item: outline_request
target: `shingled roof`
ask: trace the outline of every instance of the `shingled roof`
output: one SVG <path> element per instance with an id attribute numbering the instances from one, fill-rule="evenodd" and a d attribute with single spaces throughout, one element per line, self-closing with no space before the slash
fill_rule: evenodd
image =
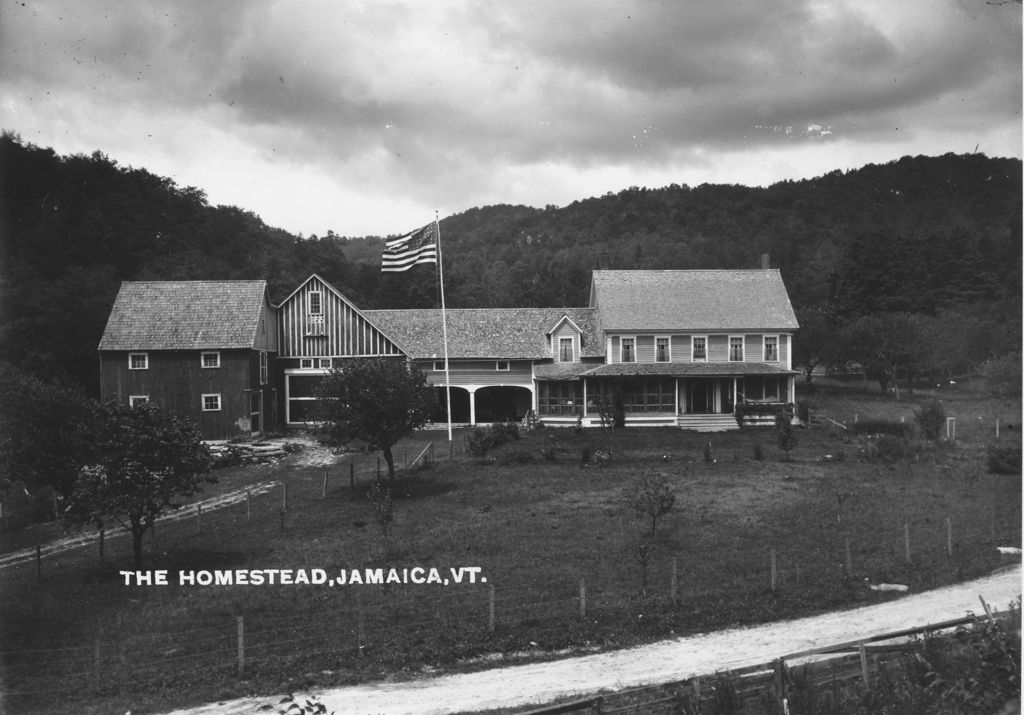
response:
<path id="1" fill-rule="evenodd" d="M 254 343 L 267 285 L 263 280 L 247 281 L 146 281 L 122 283 L 99 345 L 99 350 L 187 350 L 251 348 Z"/>
<path id="2" fill-rule="evenodd" d="M 591 291 L 591 307 L 599 310 L 602 327 L 607 331 L 664 331 L 793 330 L 799 327 L 780 273 L 777 269 L 751 270 L 594 270 Z"/>
<path id="3" fill-rule="evenodd" d="M 547 334 L 563 317 L 569 317 L 582 331 L 582 357 L 596 357 L 604 355 L 604 346 L 597 323 L 596 312 L 588 308 L 508 308 L 504 309 L 447 309 L 448 354 L 450 358 L 542 359 L 552 357 Z M 441 312 L 436 309 L 415 310 L 366 310 L 361 312 L 412 357 L 420 359 L 441 358 L 444 352 Z"/>

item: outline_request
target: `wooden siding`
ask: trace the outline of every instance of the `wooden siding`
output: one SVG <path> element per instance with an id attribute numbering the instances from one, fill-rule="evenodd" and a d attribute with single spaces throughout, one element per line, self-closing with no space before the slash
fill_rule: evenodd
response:
<path id="1" fill-rule="evenodd" d="M 790 358 L 789 347 L 791 336 L 787 334 L 783 334 L 779 336 L 779 364 L 789 367 L 790 363 Z"/>
<path id="2" fill-rule="evenodd" d="M 671 357 L 673 363 L 691 362 L 692 341 L 690 335 L 673 335 L 671 338 Z"/>
<path id="3" fill-rule="evenodd" d="M 277 322 L 276 311 L 270 306 L 268 301 L 265 298 L 260 314 L 253 347 L 257 350 L 265 350 L 273 352 L 277 352 L 278 339 L 277 330 Z"/>
<path id="4" fill-rule="evenodd" d="M 636 339 L 636 361 L 640 363 L 651 363 L 655 362 L 655 340 L 653 335 L 639 335 Z"/>
<path id="5" fill-rule="evenodd" d="M 356 308 L 328 285 L 314 276 L 278 308 L 279 320 L 279 354 L 283 357 L 340 357 L 402 355 L 402 351 L 359 313 Z M 322 328 L 318 320 L 311 320 L 307 310 L 309 294 L 315 291 L 321 292 L 322 318 Z"/>
<path id="6" fill-rule="evenodd" d="M 607 363 L 620 363 L 620 342 L 622 337 L 630 337 L 635 339 L 635 354 L 637 363 L 656 363 L 656 342 L 658 337 L 670 337 L 671 363 L 688 363 L 692 361 L 692 334 L 670 334 L 655 333 L 653 334 L 633 334 L 611 335 L 610 340 L 611 348 Z M 724 333 L 698 334 L 707 338 L 707 362 L 729 362 L 729 337 L 743 336 L 744 340 L 744 363 L 764 363 L 764 333 Z M 766 364 L 786 367 L 788 363 L 792 336 L 787 334 L 767 333 L 767 335 L 777 336 L 779 359 Z"/>
<path id="7" fill-rule="evenodd" d="M 509 371 L 496 371 L 494 360 L 460 361 L 452 360 L 449 365 L 449 383 L 453 386 L 489 386 L 512 385 L 532 385 L 532 370 L 530 361 L 509 361 Z M 445 372 L 432 370 L 434 361 L 422 361 L 416 363 L 425 373 L 430 385 L 441 386 L 445 384 Z"/>
<path id="8" fill-rule="evenodd" d="M 247 435 L 250 429 L 250 390 L 258 387 L 258 353 L 248 350 L 220 350 L 220 368 L 201 368 L 200 351 L 148 351 L 149 368 L 145 370 L 128 370 L 128 352 L 101 352 L 100 386 L 101 398 L 127 405 L 131 395 L 147 395 L 150 401 L 161 409 L 196 421 L 205 439 L 222 439 Z M 206 412 L 202 411 L 202 394 L 220 394 L 221 410 Z M 264 409 L 269 409 L 271 397 L 267 396 Z M 256 373 L 251 372 L 255 363 Z"/>
<path id="9" fill-rule="evenodd" d="M 707 355 L 707 362 L 728 362 L 728 335 L 722 334 L 717 335 L 713 334 L 708 336 Z"/>

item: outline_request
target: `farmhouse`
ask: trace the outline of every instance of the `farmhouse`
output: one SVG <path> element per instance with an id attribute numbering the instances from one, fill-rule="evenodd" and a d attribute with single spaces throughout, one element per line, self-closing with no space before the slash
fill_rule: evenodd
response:
<path id="1" fill-rule="evenodd" d="M 454 309 L 446 311 L 452 421 L 466 424 L 531 418 L 550 425 L 595 425 L 615 406 L 629 425 L 669 425 L 712 431 L 737 427 L 736 412 L 769 411 L 794 400 L 795 376 L 791 363 L 793 335 L 798 326 L 781 275 L 774 269 L 680 271 L 594 271 L 588 307 L 571 308 Z M 356 357 L 390 357 L 407 360 L 421 368 L 438 391 L 437 422 L 446 422 L 444 388 L 446 381 L 442 319 L 440 310 L 361 310 L 320 276 L 312 275 L 277 306 L 270 305 L 263 281 L 123 283 L 100 344 L 102 396 L 128 403 L 144 399 L 196 418 L 208 439 L 253 434 L 280 426 L 303 426 L 314 418 L 315 387 L 322 375 Z"/>

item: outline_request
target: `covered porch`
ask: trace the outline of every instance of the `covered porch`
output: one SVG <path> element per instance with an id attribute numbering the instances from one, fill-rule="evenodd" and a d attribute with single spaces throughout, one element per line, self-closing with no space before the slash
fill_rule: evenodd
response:
<path id="1" fill-rule="evenodd" d="M 738 414 L 748 424 L 773 423 L 775 412 L 795 400 L 795 372 L 773 366 L 754 363 L 688 364 L 606 364 L 574 374 L 563 374 L 554 379 L 538 379 L 536 412 L 539 420 L 548 425 L 570 425 L 597 426 L 610 420 L 629 426 L 674 426 L 701 431 L 718 431 L 739 428 Z"/>

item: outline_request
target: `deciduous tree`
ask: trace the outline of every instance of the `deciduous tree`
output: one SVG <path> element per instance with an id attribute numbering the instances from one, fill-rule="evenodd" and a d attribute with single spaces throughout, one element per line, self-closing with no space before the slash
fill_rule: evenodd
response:
<path id="1" fill-rule="evenodd" d="M 210 455 L 192 421 L 164 413 L 150 403 L 129 407 L 108 403 L 99 410 L 93 436 L 96 453 L 95 463 L 80 470 L 65 516 L 69 522 L 79 524 L 91 523 L 104 524 L 114 520 L 132 534 L 134 559 L 137 567 L 141 562 L 143 536 L 161 513 L 180 507 L 179 498 L 192 496 L 206 482 L 215 482 L 216 478 L 209 475 Z"/>
<path id="2" fill-rule="evenodd" d="M 347 361 L 327 374 L 316 392 L 320 404 L 319 418 L 326 424 L 329 436 L 336 442 L 343 443 L 356 439 L 364 441 L 373 449 L 381 451 L 387 464 L 389 481 L 394 481 L 395 469 L 392 448 L 398 441 L 426 423 L 436 402 L 435 390 L 428 384 L 422 371 L 401 359 L 391 358 L 367 358 Z"/>

